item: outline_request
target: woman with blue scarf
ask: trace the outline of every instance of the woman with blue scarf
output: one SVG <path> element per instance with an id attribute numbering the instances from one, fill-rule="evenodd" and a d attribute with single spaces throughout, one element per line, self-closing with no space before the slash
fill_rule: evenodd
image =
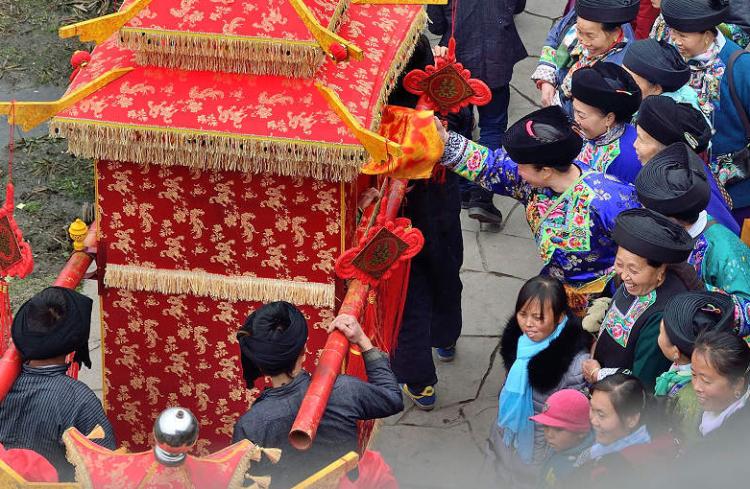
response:
<path id="1" fill-rule="evenodd" d="M 653 470 L 663 470 L 664 465 L 675 458 L 676 454 L 674 439 L 666 433 L 656 437 L 647 425 L 649 397 L 640 381 L 630 374 L 619 372 L 605 378 L 591 386 L 590 420 L 595 434 L 595 441 L 591 448 L 583 452 L 576 463 L 578 467 L 575 476 L 575 487 L 603 487 L 607 486 L 622 487 L 627 481 L 627 487 L 637 487 L 637 481 L 648 481 Z"/>
<path id="2" fill-rule="evenodd" d="M 566 294 L 562 282 L 547 276 L 537 276 L 526 282 L 519 292 L 513 317 L 509 319 L 502 336 L 500 353 L 508 375 L 500 394 L 498 419 L 491 432 L 489 443 L 489 459 L 494 465 L 499 487 L 534 487 L 541 464 L 549 453 L 542 429 L 528 419 L 542 412 L 547 398 L 560 389 L 579 389 L 585 386 L 581 364 L 589 357 L 591 337 L 583 330 L 579 319 L 569 311 Z"/>

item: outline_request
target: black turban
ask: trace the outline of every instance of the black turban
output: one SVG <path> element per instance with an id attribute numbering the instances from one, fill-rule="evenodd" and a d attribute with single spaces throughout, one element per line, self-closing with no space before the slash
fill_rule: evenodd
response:
<path id="1" fill-rule="evenodd" d="M 617 216 L 612 236 L 617 244 L 627 250 L 643 258 L 659 263 L 680 263 L 686 261 L 693 249 L 694 241 L 685 229 L 663 215 L 648 209 L 638 208 L 624 211 Z"/>
<path id="2" fill-rule="evenodd" d="M 651 38 L 647 38 L 633 43 L 629 46 L 624 56 L 622 65 L 651 83 L 660 85 L 665 92 L 674 92 L 687 84 L 690 78 L 690 71 L 689 67 L 676 48 L 664 41 L 657 41 Z"/>
<path id="3" fill-rule="evenodd" d="M 677 142 L 682 142 L 688 145 L 697 153 L 701 153 L 707 149 L 712 137 L 712 130 L 702 113 L 689 104 L 678 103 L 669 97 L 661 95 L 646 97 L 639 110 L 637 124 L 652 137 L 661 143 L 667 146 Z"/>
<path id="4" fill-rule="evenodd" d="M 13 341 L 23 360 L 45 360 L 75 352 L 73 361 L 91 368 L 88 345 L 93 300 L 73 290 L 61 287 L 48 287 L 31 298 L 20 307 L 13 320 L 11 333 Z"/>
<path id="5" fill-rule="evenodd" d="M 252 387 L 256 379 L 264 375 L 276 375 L 291 371 L 303 349 L 306 342 L 308 333 L 306 321 L 301 312 L 292 304 L 282 301 L 277 301 L 264 305 L 249 316 L 237 336 L 240 347 L 243 372 L 248 387 Z"/>
<path id="6" fill-rule="evenodd" d="M 668 216 L 681 215 L 687 213 L 697 214 L 706 209 L 711 195 L 711 190 L 702 160 L 683 143 L 675 143 L 658 154 L 641 169 L 635 181 L 635 186 L 639 201 L 647 208 Z"/>
<path id="7" fill-rule="evenodd" d="M 634 79 L 622 67 L 610 62 L 597 62 L 592 66 L 582 68 L 573 73 L 571 91 L 574 98 L 584 103 L 598 108 L 606 114 L 613 112 L 620 121 L 628 121 L 638 109 L 641 102 L 641 91 Z"/>
<path id="8" fill-rule="evenodd" d="M 683 32 L 703 32 L 714 28 L 725 21 L 728 17 L 730 12 L 730 0 L 663 0 L 661 7 L 662 14 L 667 25 L 675 30 Z"/>
<path id="9" fill-rule="evenodd" d="M 582 149 L 583 141 L 581 137 L 573 131 L 571 123 L 562 109 L 558 106 L 551 106 L 533 112 L 524 117 L 510 127 L 505 133 L 503 139 L 503 146 L 512 160 L 519 164 L 536 164 L 558 168 L 567 168 L 575 159 Z"/>
<path id="10" fill-rule="evenodd" d="M 640 4 L 640 0 L 577 0 L 575 7 L 577 16 L 590 21 L 595 22 L 615 24 L 624 24 L 633 21 L 637 16 Z"/>
<path id="11" fill-rule="evenodd" d="M 663 318 L 665 331 L 671 343 L 678 348 L 681 353 L 688 357 L 692 355 L 695 341 L 700 333 L 706 330 L 722 331 L 733 334 L 735 326 L 734 316 L 735 312 L 734 304 L 730 296 L 715 292 L 698 291 L 700 292 L 686 292 L 675 296 L 668 301 L 665 307 Z"/>

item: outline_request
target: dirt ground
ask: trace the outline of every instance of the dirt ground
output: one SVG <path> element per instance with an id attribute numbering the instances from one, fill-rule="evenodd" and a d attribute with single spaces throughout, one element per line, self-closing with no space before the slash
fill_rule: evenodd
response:
<path id="1" fill-rule="evenodd" d="M 76 158 L 66 153 L 67 141 L 47 138 L 45 127 L 41 127 L 29 134 L 16 131 L 13 170 L 13 180 L 15 187 L 16 219 L 33 251 L 35 263 L 34 271 L 28 278 L 11 283 L 11 299 L 14 310 L 26 299 L 52 282 L 70 254 L 71 247 L 66 228 L 77 217 L 91 220 L 94 196 L 93 163 L 89 160 Z M 71 70 L 69 60 L 74 51 L 80 49 L 91 50 L 92 46 L 79 43 L 76 39 L 59 39 L 57 29 L 61 26 L 113 12 L 119 2 L 111 0 L 0 0 L 0 30 L 3 34 L 3 40 L 0 44 L 0 100 L 50 100 L 58 98 L 66 88 Z M 7 181 L 8 143 L 9 128 L 4 118 L 0 118 L 0 189 L 4 188 Z"/>

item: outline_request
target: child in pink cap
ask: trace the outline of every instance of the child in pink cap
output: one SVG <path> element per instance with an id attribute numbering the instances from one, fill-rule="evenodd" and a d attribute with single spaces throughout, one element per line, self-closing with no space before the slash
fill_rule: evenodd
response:
<path id="1" fill-rule="evenodd" d="M 545 438 L 553 453 L 546 460 L 542 467 L 538 484 L 538 488 L 554 488 L 561 487 L 566 479 L 575 469 L 575 463 L 581 453 L 593 444 L 593 439 L 589 417 L 589 399 L 582 393 L 573 389 L 562 389 L 549 397 L 542 413 L 528 418 L 543 426 Z"/>

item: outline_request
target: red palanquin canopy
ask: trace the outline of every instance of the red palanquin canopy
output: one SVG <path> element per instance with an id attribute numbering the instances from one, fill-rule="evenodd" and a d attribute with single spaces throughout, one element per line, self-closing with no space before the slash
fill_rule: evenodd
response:
<path id="1" fill-rule="evenodd" d="M 68 138 L 70 151 L 79 156 L 148 164 L 181 165 L 204 169 L 234 170 L 341 181 L 352 181 L 367 158 L 366 152 L 314 87 L 315 80 L 333 89 L 348 109 L 366 128 L 377 129 L 382 108 L 426 21 L 423 9 L 418 6 L 350 5 L 338 32 L 365 51 L 365 61 L 336 63 L 329 59 L 309 78 L 200 71 L 137 65 L 134 51 L 121 47 L 118 33 L 95 49 L 90 63 L 74 79 L 69 91 L 114 68 L 133 67 L 133 71 L 116 80 L 54 118 L 51 123 L 51 134 Z M 157 12 L 153 4 L 172 4 L 176 2 L 155 2 L 130 23 L 137 23 L 144 17 L 161 19 L 179 13 L 184 17 L 195 16 L 200 10 L 206 19 L 218 4 L 210 0 L 182 1 L 182 10 L 162 8 Z M 267 3 L 281 25 L 295 25 L 296 12 L 285 2 L 253 2 L 257 5 Z M 231 12 L 226 12 L 209 24 L 210 30 L 233 19 Z"/>

